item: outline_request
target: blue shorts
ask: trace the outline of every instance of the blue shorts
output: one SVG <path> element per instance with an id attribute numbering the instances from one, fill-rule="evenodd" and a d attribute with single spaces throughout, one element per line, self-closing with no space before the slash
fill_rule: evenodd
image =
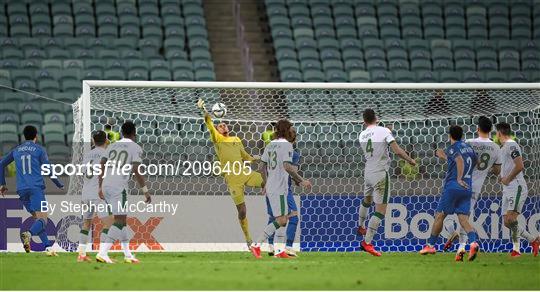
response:
<path id="1" fill-rule="evenodd" d="M 288 213 L 299 210 L 297 208 L 297 206 L 292 192 L 288 192 L 287 197 Z M 270 217 L 274 217 L 273 216 L 270 204 L 268 199 L 266 196 L 267 213 Z"/>
<path id="2" fill-rule="evenodd" d="M 457 188 L 447 188 L 449 189 L 444 189 L 437 208 L 437 212 L 442 212 L 446 214 L 461 214 L 468 215 L 470 212 L 472 193 L 471 189 Z"/>
<path id="3" fill-rule="evenodd" d="M 42 202 L 46 202 L 44 190 L 42 189 L 38 189 L 32 188 L 34 189 L 30 189 L 18 190 L 17 192 L 22 203 L 26 210 L 31 213 L 36 212 L 41 212 Z"/>

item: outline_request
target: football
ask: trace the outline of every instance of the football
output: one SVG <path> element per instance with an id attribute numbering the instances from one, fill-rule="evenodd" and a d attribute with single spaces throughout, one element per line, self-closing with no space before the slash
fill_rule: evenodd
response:
<path id="1" fill-rule="evenodd" d="M 212 114 L 217 118 L 221 118 L 225 117 L 227 113 L 227 109 L 225 105 L 222 103 L 217 103 L 213 105 L 212 110 Z"/>

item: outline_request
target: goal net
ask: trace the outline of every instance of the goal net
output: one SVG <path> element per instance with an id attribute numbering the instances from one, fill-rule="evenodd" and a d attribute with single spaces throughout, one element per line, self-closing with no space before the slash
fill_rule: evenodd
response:
<path id="1" fill-rule="evenodd" d="M 359 207 L 363 193 L 364 162 L 357 136 L 363 130 L 362 111 L 367 108 L 374 108 L 382 125 L 390 128 L 398 143 L 419 162 L 419 167 L 410 167 L 393 158 L 390 171 L 391 193 L 387 215 L 374 240 L 375 247 L 383 251 L 417 251 L 428 237 L 445 173 L 445 164 L 434 156 L 435 149 L 448 147 L 447 128 L 455 123 L 464 127 L 466 139 L 475 137 L 477 117 L 484 115 L 496 122 L 506 121 L 512 125 L 513 133 L 522 148 L 529 191 L 520 220 L 532 234 L 539 234 L 540 223 L 540 86 L 536 84 L 363 84 L 180 82 L 84 81 L 82 97 L 74 105 L 73 163 L 80 163 L 83 153 L 90 148 L 91 133 L 110 123 L 117 132 L 124 121 L 133 120 L 137 127 L 137 143 L 141 145 L 145 164 L 169 164 L 178 165 L 178 161 L 203 162 L 216 160 L 214 149 L 200 112 L 195 105 L 199 98 L 205 99 L 208 109 L 216 102 L 225 103 L 229 113 L 222 121 L 228 123 L 232 134 L 241 138 L 249 154 L 260 155 L 265 147 L 261 134 L 279 119 L 286 118 L 292 121 L 298 133 L 296 147 L 301 155 L 300 169 L 302 174 L 313 182 L 313 189 L 307 193 L 296 187 L 295 193 L 300 205 L 299 243 L 302 251 L 349 251 L 358 249 L 359 239 L 356 234 Z M 179 202 L 180 209 L 176 215 L 161 215 L 139 220 L 160 220 L 150 236 L 165 250 L 193 249 L 226 250 L 245 249 L 233 204 L 223 178 L 212 173 L 198 172 L 194 163 L 189 174 L 183 173 L 189 165 L 181 163 L 181 173 L 147 175 L 148 187 L 158 200 Z M 506 251 L 509 247 L 509 231 L 502 225 L 501 206 L 501 188 L 494 174 L 487 178 L 473 218 L 473 225 L 477 230 L 484 251 Z M 251 230 L 254 236 L 261 231 L 267 220 L 265 202 L 258 189 L 246 188 L 246 201 Z M 79 195 L 82 186 L 80 177 L 73 177 L 69 187 L 69 195 Z M 131 195 L 140 195 L 138 188 L 132 187 Z M 135 235 L 139 231 L 131 226 Z"/>

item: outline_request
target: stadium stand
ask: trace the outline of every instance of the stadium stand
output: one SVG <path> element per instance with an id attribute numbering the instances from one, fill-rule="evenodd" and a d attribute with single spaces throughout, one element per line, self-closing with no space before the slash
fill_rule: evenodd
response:
<path id="1" fill-rule="evenodd" d="M 74 102 L 81 92 L 81 81 L 86 79 L 125 80 L 186 80 L 215 81 L 214 67 L 209 49 L 207 29 L 201 0 L 86 0 L 12 1 L 0 0 L 0 84 L 45 96 L 68 103 Z M 2 147 L 0 153 L 4 153 L 20 141 L 18 135 L 24 125 L 34 124 L 46 138 L 42 139 L 51 155 L 67 156 L 73 129 L 71 108 L 0 86 L 0 102 L 4 104 L 0 110 L 1 134 L 0 143 Z"/>
<path id="2" fill-rule="evenodd" d="M 302 81 L 309 82 L 479 82 L 540 82 L 540 1 L 518 0 L 477 0 L 473 1 L 453 0 L 350 0 L 265 0 L 266 9 L 281 81 L 292 82 Z"/>

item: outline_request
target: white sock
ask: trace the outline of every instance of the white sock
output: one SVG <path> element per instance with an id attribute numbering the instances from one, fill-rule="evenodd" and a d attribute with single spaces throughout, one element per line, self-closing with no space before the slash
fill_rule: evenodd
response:
<path id="1" fill-rule="evenodd" d="M 446 230 L 448 233 L 448 239 L 454 234 L 455 230 L 455 225 L 453 221 L 451 220 L 447 220 L 444 225 Z"/>
<path id="2" fill-rule="evenodd" d="M 364 203 L 363 199 L 362 201 L 359 208 L 359 217 L 358 226 L 363 227 L 365 227 L 365 220 L 366 220 L 369 209 L 369 206 L 365 206 Z"/>
<path id="3" fill-rule="evenodd" d="M 114 242 L 114 239 L 111 238 L 108 233 L 105 233 L 102 232 L 100 236 L 100 245 L 98 255 L 102 257 L 108 257 L 108 252 L 112 246 Z"/>
<path id="4" fill-rule="evenodd" d="M 518 232 L 519 236 L 520 236 L 530 242 L 534 241 L 536 238 L 529 233 L 524 226 L 520 225 L 518 225 Z M 519 242 L 519 237 L 518 240 Z"/>
<path id="5" fill-rule="evenodd" d="M 468 237 L 467 233 L 460 225 L 459 232 L 459 238 L 460 248 L 461 246 L 465 247 L 465 246 L 468 241 Z"/>
<path id="6" fill-rule="evenodd" d="M 276 233 L 276 231 L 279 227 L 277 223 L 277 222 L 274 221 L 266 226 L 262 234 L 257 241 L 258 244 L 265 242 L 268 238 Z"/>
<path id="7" fill-rule="evenodd" d="M 274 238 L 274 244 L 275 250 L 278 252 L 282 252 L 280 251 L 284 250 L 286 238 L 285 232 L 286 234 L 286 228 L 282 227 L 280 227 L 275 231 Z"/>
<path id="8" fill-rule="evenodd" d="M 519 237 L 517 241 L 513 241 L 513 250 L 519 252 L 520 252 L 520 244 Z"/>
<path id="9" fill-rule="evenodd" d="M 133 257 L 133 256 L 130 250 L 129 245 L 129 241 L 125 242 L 121 242 L 121 244 L 124 254 L 125 258 L 129 258 Z"/>
<path id="10" fill-rule="evenodd" d="M 375 212 L 371 217 L 368 223 L 368 227 L 365 238 L 365 242 L 369 244 L 370 244 L 373 238 L 377 231 L 377 230 L 381 223 L 384 217 L 385 216 L 377 212 Z"/>
<path id="11" fill-rule="evenodd" d="M 124 256 L 127 258 L 132 258 L 133 256 L 130 250 L 129 244 L 128 229 L 129 228 L 125 227 L 122 230 L 122 234 L 120 239 L 121 241 L 121 245 L 124 252 Z"/>

